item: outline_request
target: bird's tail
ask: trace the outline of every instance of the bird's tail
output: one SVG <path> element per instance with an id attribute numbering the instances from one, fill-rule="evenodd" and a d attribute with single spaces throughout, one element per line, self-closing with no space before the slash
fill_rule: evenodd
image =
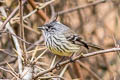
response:
<path id="1" fill-rule="evenodd" d="M 82 40 L 80 41 L 83 45 L 83 46 L 87 48 L 88 50 L 90 46 L 91 47 L 99 50 L 105 50 L 103 48 L 99 46 L 92 43 L 86 42 Z"/>

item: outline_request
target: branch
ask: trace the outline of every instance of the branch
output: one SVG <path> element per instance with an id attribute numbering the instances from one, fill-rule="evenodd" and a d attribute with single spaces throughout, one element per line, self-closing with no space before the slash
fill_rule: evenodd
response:
<path id="1" fill-rule="evenodd" d="M 85 53 L 82 57 L 81 55 L 76 57 L 72 59 L 74 61 L 79 60 L 79 59 L 88 57 L 101 54 L 112 52 L 120 51 L 120 48 L 112 48 L 110 49 L 102 50 L 94 52 L 93 52 L 86 54 Z M 40 76 L 53 70 L 56 69 L 56 66 L 52 66 L 54 67 L 48 69 L 44 71 L 39 73 L 34 77 L 35 79 Z M 62 66 L 71 62 L 70 60 L 66 60 L 66 61 L 59 63 L 59 66 Z"/>
<path id="2" fill-rule="evenodd" d="M 19 10 L 20 18 L 20 25 L 19 30 L 20 28 L 20 37 L 24 40 L 25 40 L 24 33 L 23 18 L 23 10 L 24 6 L 22 4 L 23 0 L 19 0 L 19 4 L 20 8 Z M 23 51 L 24 64 L 25 66 L 27 62 L 27 58 L 26 49 L 25 42 L 21 42 L 20 40 L 21 47 Z"/>
<path id="3" fill-rule="evenodd" d="M 22 73 L 22 60 L 21 59 L 22 55 L 22 51 L 19 44 L 18 39 L 14 36 L 12 34 L 13 41 L 15 44 L 16 49 L 19 55 L 18 56 L 18 61 L 19 73 Z M 16 35 L 11 27 L 9 23 L 8 24 L 7 22 L 6 27 L 9 31 L 10 32 L 15 35 Z M 2 7 L 0 7 L 0 10 L 3 16 L 7 17 L 7 15 L 4 8 Z"/>
<path id="4" fill-rule="evenodd" d="M 40 46 L 44 46 L 46 45 L 42 45 L 38 43 L 34 44 L 35 43 L 31 43 L 23 39 L 15 34 L 8 31 L 0 31 L 0 33 L 6 33 L 12 35 L 10 36 L 15 36 L 16 38 L 29 45 Z"/>
<path id="5" fill-rule="evenodd" d="M 42 11 L 44 10 L 39 10 L 41 9 L 37 10 L 37 12 L 45 21 L 49 21 L 49 17 Z M 32 7 L 36 9 L 38 7 L 35 3 L 34 0 L 28 0 Z"/>
<path id="6" fill-rule="evenodd" d="M 2 52 L 12 57 L 17 58 L 17 57 L 9 53 L 11 52 L 7 51 L 7 49 L 0 49 L 0 52 Z"/>
<path id="7" fill-rule="evenodd" d="M 95 80 L 101 80 L 99 76 L 94 72 L 91 70 L 81 62 L 79 61 L 77 61 L 81 67 L 82 66 L 87 72 L 88 70 L 88 73 L 92 75 Z"/>
<path id="8" fill-rule="evenodd" d="M 12 63 L 16 62 L 17 58 L 15 58 L 13 59 L 8 61 L 8 63 Z M 0 66 L 6 65 L 6 61 L 2 62 L 1 61 Z"/>
<path id="9" fill-rule="evenodd" d="M 109 0 L 97 0 L 93 2 L 88 4 L 77 6 L 77 7 L 66 10 L 65 10 L 58 12 L 58 16 L 59 15 L 67 13 L 72 12 L 78 9 L 82 9 L 95 5 L 108 1 Z"/>
<path id="10" fill-rule="evenodd" d="M 19 8 L 19 4 L 14 10 L 8 17 L 4 22 L 0 28 L 1 31 L 9 21 L 15 14 L 18 10 Z M 23 1 L 22 5 L 27 2 L 27 0 L 23 0 Z"/>
<path id="11" fill-rule="evenodd" d="M 1 70 L 5 71 L 9 73 L 13 76 L 17 78 L 19 80 L 19 77 L 10 70 L 8 70 L 4 68 L 0 67 L 0 71 Z"/>

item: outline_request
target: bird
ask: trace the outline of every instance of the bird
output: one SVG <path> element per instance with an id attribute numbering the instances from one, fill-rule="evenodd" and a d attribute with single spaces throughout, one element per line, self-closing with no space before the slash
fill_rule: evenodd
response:
<path id="1" fill-rule="evenodd" d="M 52 21 L 43 25 L 42 27 L 38 27 L 39 30 L 42 30 L 43 35 L 45 40 L 45 44 L 50 51 L 54 54 L 61 56 L 71 56 L 75 53 L 79 52 L 81 47 L 82 46 L 86 48 L 87 49 L 89 49 L 89 47 L 97 48 L 98 49 L 102 49 L 102 48 L 95 45 L 93 45 L 89 44 L 85 41 L 77 34 L 69 27 L 63 24 L 58 21 L 54 20 L 55 21 Z"/>

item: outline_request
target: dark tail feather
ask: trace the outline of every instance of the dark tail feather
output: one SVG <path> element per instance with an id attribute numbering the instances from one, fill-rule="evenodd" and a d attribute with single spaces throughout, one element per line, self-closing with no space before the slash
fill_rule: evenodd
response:
<path id="1" fill-rule="evenodd" d="M 91 47 L 99 50 L 104 50 L 104 49 L 97 45 L 90 43 L 88 43 L 84 41 L 79 41 L 83 44 L 84 48 L 85 46 L 88 50 L 90 46 Z"/>
<path id="2" fill-rule="evenodd" d="M 94 44 L 88 43 L 87 45 L 90 47 L 100 50 L 105 50 L 99 46 Z"/>
<path id="3" fill-rule="evenodd" d="M 85 48 L 89 49 L 89 47 L 86 42 L 82 41 L 80 41 L 83 45 Z"/>

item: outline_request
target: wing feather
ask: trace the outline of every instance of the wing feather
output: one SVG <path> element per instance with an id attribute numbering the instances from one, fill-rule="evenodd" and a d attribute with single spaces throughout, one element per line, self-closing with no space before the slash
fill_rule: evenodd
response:
<path id="1" fill-rule="evenodd" d="M 85 48 L 89 49 L 89 48 L 86 42 L 83 41 L 81 37 L 76 34 L 71 30 L 66 30 L 65 29 L 64 34 L 67 40 L 74 44 L 80 45 L 85 47 Z"/>

